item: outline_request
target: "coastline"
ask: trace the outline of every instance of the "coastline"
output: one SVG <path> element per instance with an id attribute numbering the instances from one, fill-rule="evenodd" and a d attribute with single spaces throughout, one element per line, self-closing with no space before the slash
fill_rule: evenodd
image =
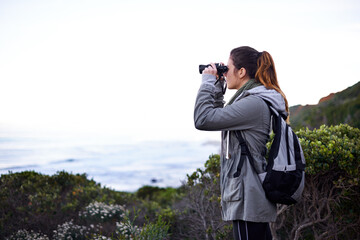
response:
<path id="1" fill-rule="evenodd" d="M 90 178 L 104 186 L 119 191 L 128 191 L 133 192 L 145 185 L 161 187 L 179 187 L 187 174 L 202 166 L 211 153 L 218 153 L 219 146 L 216 142 L 206 143 L 200 141 L 196 142 L 176 141 L 165 141 L 143 142 L 127 144 L 121 143 L 117 144 L 105 143 L 80 144 L 77 142 L 72 143 L 59 141 L 55 139 L 40 139 L 0 138 L 0 174 L 6 174 L 10 172 L 35 171 L 43 174 L 52 175 L 59 171 L 64 171 L 75 174 L 81 174 L 85 173 Z"/>

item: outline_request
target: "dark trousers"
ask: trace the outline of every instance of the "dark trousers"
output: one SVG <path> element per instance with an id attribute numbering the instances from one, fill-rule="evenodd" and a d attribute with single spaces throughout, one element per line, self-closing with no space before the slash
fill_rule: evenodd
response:
<path id="1" fill-rule="evenodd" d="M 235 220 L 234 222 L 233 220 L 233 227 L 234 239 L 237 240 L 271 240 L 272 238 L 270 228 L 268 223 L 265 223 L 251 222 L 239 220 Z"/>

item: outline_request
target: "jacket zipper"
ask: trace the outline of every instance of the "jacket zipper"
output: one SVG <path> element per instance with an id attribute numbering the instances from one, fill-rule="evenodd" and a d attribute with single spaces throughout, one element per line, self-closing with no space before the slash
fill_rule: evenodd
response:
<path id="1" fill-rule="evenodd" d="M 230 131 L 227 131 L 227 135 L 226 148 L 226 158 L 227 160 L 230 159 L 229 148 L 229 141 Z"/>

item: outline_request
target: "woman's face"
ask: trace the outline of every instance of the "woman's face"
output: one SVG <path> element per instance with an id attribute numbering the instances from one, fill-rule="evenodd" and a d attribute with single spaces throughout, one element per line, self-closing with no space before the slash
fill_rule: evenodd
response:
<path id="1" fill-rule="evenodd" d="M 227 64 L 228 70 L 224 75 L 226 78 L 227 85 L 228 89 L 238 89 L 238 88 L 240 85 L 240 79 L 238 75 L 238 71 L 240 71 L 236 69 L 233 63 L 233 61 L 230 56 Z"/>

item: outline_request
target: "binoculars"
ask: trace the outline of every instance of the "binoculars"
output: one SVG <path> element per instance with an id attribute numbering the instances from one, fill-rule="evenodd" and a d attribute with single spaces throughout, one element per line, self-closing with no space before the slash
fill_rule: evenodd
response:
<path id="1" fill-rule="evenodd" d="M 220 65 L 219 63 L 215 63 L 215 64 L 217 71 L 219 77 L 220 77 L 225 73 L 228 71 L 228 67 L 226 66 Z M 199 73 L 202 74 L 203 70 L 207 67 L 212 66 L 209 64 L 207 65 L 199 65 Z"/>

